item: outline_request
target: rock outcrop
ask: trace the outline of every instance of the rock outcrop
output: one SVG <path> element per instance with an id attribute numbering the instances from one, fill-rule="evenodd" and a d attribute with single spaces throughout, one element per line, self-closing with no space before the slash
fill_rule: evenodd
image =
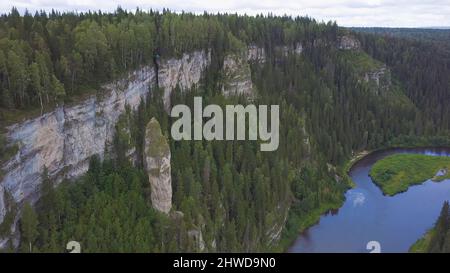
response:
<path id="1" fill-rule="evenodd" d="M 277 46 L 276 49 L 283 57 L 288 57 L 290 53 L 291 54 L 300 55 L 303 51 L 304 49 L 302 44 L 298 42 L 298 43 L 295 44 L 295 46 L 286 46 L 288 45 L 282 46 Z"/>
<path id="2" fill-rule="evenodd" d="M 188 231 L 188 237 L 194 242 L 194 246 L 195 248 L 198 252 L 202 252 L 205 250 L 206 246 L 205 241 L 204 242 L 202 231 L 198 229 L 193 229 Z"/>
<path id="3" fill-rule="evenodd" d="M 264 63 L 266 60 L 266 53 L 264 48 L 259 47 L 255 45 L 250 45 L 249 47 L 248 45 L 247 60 L 247 61 L 251 62 L 255 62 Z"/>
<path id="4" fill-rule="evenodd" d="M 375 69 L 371 71 L 366 72 L 364 76 L 364 81 L 370 84 L 372 88 L 376 94 L 379 94 L 389 89 L 391 85 L 391 75 L 390 71 L 386 66 L 385 64 L 377 69 Z"/>
<path id="5" fill-rule="evenodd" d="M 224 59 L 223 67 L 224 79 L 224 83 L 222 87 L 222 91 L 225 96 L 236 95 L 242 95 L 253 96 L 253 86 L 251 78 L 251 72 L 249 64 L 246 58 L 237 54 L 229 54 Z"/>
<path id="6" fill-rule="evenodd" d="M 170 108 L 170 95 L 172 90 L 178 85 L 181 90 L 189 89 L 195 84 L 199 82 L 201 78 L 203 70 L 210 64 L 211 58 L 210 52 L 206 53 L 205 51 L 198 51 L 190 54 L 183 54 L 182 59 L 169 59 L 165 64 L 161 66 L 158 72 L 158 78 L 159 86 L 164 89 L 164 103 L 167 110 Z"/>
<path id="7" fill-rule="evenodd" d="M 10 143 L 16 143 L 19 147 L 18 152 L 2 166 L 4 175 L 0 185 L 0 224 L 4 217 L 7 209 L 4 202 L 3 191 L 10 193 L 16 203 L 20 203 L 26 199 L 34 202 L 39 196 L 39 187 L 44 166 L 48 169 L 50 175 L 59 181 L 65 178 L 74 178 L 87 171 L 90 157 L 96 154 L 102 158 L 106 152 L 110 149 L 115 131 L 114 126 L 128 104 L 133 110 L 138 106 L 142 98 L 146 97 L 150 89 L 156 82 L 156 75 L 153 66 L 147 66 L 133 72 L 126 78 L 104 86 L 98 95 L 93 95 L 75 105 L 64 105 L 39 117 L 16 124 L 9 127 L 7 136 Z M 170 92 L 177 84 L 183 89 L 190 88 L 199 82 L 202 72 L 210 61 L 209 53 L 200 51 L 185 55 L 180 59 L 171 59 L 162 61 L 158 72 L 159 84 L 165 91 L 166 97 L 170 97 Z"/>
<path id="8" fill-rule="evenodd" d="M 338 38 L 338 41 L 337 48 L 343 50 L 359 50 L 361 46 L 361 42 L 354 37 L 349 35 L 343 35 Z"/>
<path id="9" fill-rule="evenodd" d="M 147 171 L 151 188 L 151 201 L 154 208 L 159 211 L 167 214 L 171 211 L 172 203 L 171 165 L 170 162 L 171 157 L 170 148 L 166 138 L 162 133 L 159 122 L 154 118 L 152 118 L 146 127 L 144 149 L 144 160 L 145 170 Z"/>

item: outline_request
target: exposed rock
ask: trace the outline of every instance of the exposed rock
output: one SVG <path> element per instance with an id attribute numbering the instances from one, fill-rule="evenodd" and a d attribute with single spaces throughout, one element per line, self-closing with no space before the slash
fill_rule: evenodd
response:
<path id="1" fill-rule="evenodd" d="M 441 176 L 445 176 L 447 173 L 447 169 L 443 168 L 445 169 L 442 169 L 438 170 L 438 171 L 435 175 L 436 177 Z"/>
<path id="2" fill-rule="evenodd" d="M 312 45 L 314 48 L 321 47 L 328 45 L 327 41 L 321 38 L 317 38 L 313 40 Z"/>
<path id="3" fill-rule="evenodd" d="M 0 183 L 0 204 L 4 204 L 2 205 L 0 205 L 0 223 L 2 223 L 5 215 L 6 215 L 6 211 L 5 198 L 4 189 L 2 185 Z"/>
<path id="4" fill-rule="evenodd" d="M 277 46 L 275 47 L 275 51 L 282 56 L 285 57 L 289 56 L 289 54 L 293 54 L 298 55 L 302 54 L 303 50 L 304 50 L 303 45 L 299 42 L 298 42 L 294 45 L 296 46 L 289 45 L 291 46 L 286 45 L 282 46 Z"/>
<path id="5" fill-rule="evenodd" d="M 364 81 L 372 85 L 375 88 L 372 88 L 377 95 L 381 92 L 379 91 L 384 91 L 388 90 L 391 85 L 391 74 L 389 69 L 384 65 L 379 68 L 365 73 L 364 77 Z"/>
<path id="6" fill-rule="evenodd" d="M 268 239 L 268 245 L 273 245 L 277 243 L 281 238 L 281 235 L 284 227 L 287 220 L 288 214 L 288 210 L 285 206 L 278 205 L 275 209 L 274 213 L 276 215 L 274 220 L 273 223 L 268 230 L 267 229 L 266 235 Z"/>
<path id="7" fill-rule="evenodd" d="M 102 157 L 109 144 L 112 142 L 115 123 L 127 104 L 134 108 L 139 104 L 141 97 L 145 97 L 154 78 L 153 68 L 145 67 L 131 74 L 127 81 L 126 90 L 119 90 L 118 86 L 123 86 L 124 81 L 104 86 L 107 96 L 92 96 L 79 104 L 74 106 L 62 106 L 40 117 L 9 127 L 9 140 L 19 144 L 19 149 L 16 155 L 3 166 L 5 173 L 2 184 L 13 197 L 16 202 L 20 202 L 26 198 L 33 202 L 39 197 L 38 191 L 41 180 L 41 173 L 46 166 L 50 175 L 58 179 L 76 177 L 88 170 L 89 157 L 96 154 Z"/>
<path id="8" fill-rule="evenodd" d="M 247 60 L 247 61 L 252 62 L 257 62 L 264 63 L 266 60 L 266 56 L 265 49 L 257 46 L 255 45 L 250 45 L 249 47 L 248 45 Z"/>
<path id="9" fill-rule="evenodd" d="M 171 167 L 170 162 L 171 157 L 170 148 L 165 136 L 163 135 L 158 121 L 154 118 L 152 118 L 146 127 L 145 135 L 144 154 L 144 162 L 145 168 L 148 174 L 151 187 L 151 196 L 152 206 L 157 210 L 167 214 L 171 211 L 172 203 Z"/>
<path id="10" fill-rule="evenodd" d="M 359 50 L 361 46 L 360 41 L 355 38 L 355 37 L 349 35 L 346 35 L 339 37 L 338 40 L 337 48 L 339 49 L 346 50 Z"/>
<path id="11" fill-rule="evenodd" d="M 225 96 L 236 95 L 241 95 L 243 94 L 249 96 L 253 95 L 253 85 L 251 79 L 251 74 L 250 67 L 246 59 L 239 55 L 235 54 L 232 54 L 225 57 L 223 66 L 224 80 L 222 91 Z"/>
<path id="12" fill-rule="evenodd" d="M 201 230 L 195 229 L 188 231 L 188 237 L 192 239 L 194 241 L 196 249 L 200 251 L 201 252 L 205 250 L 205 244 Z"/>
<path id="13" fill-rule="evenodd" d="M 337 183 L 341 183 L 343 180 L 343 178 L 337 174 L 336 175 L 335 173 L 334 178 Z"/>
<path id="14" fill-rule="evenodd" d="M 176 220 L 174 221 L 179 221 L 183 219 L 184 217 L 184 213 L 180 211 L 171 211 L 170 215 L 171 219 Z"/>
<path id="15" fill-rule="evenodd" d="M 93 95 L 74 106 L 67 105 L 59 107 L 53 111 L 36 118 L 25 121 L 8 127 L 8 139 L 10 143 L 17 143 L 19 147 L 18 152 L 2 166 L 4 173 L 3 179 L 0 183 L 0 190 L 10 192 L 15 202 L 20 203 L 25 199 L 34 202 L 39 198 L 39 187 L 44 166 L 47 167 L 50 175 L 60 181 L 64 178 L 74 178 L 86 172 L 89 164 L 89 158 L 96 154 L 103 158 L 105 151 L 109 151 L 113 140 L 115 124 L 127 105 L 133 110 L 139 105 L 141 98 L 145 98 L 151 86 L 156 84 L 156 75 L 152 66 L 146 66 L 131 73 L 126 78 L 104 86 L 101 95 Z M 179 84 L 182 89 L 190 88 L 199 82 L 202 72 L 210 61 L 209 53 L 201 52 L 194 52 L 190 54 L 184 54 L 182 59 L 171 59 L 161 62 L 159 71 L 160 87 L 164 88 L 167 98 L 172 88 Z M 0 224 L 4 218 L 6 211 L 4 199 L 0 197 Z"/>
<path id="16" fill-rule="evenodd" d="M 297 54 L 301 54 L 303 51 L 303 45 L 300 43 L 296 43 L 296 45 L 294 49 L 294 53 Z"/>
<path id="17" fill-rule="evenodd" d="M 448 169 L 447 168 L 443 168 L 439 170 L 438 170 L 434 177 L 431 178 L 432 181 L 438 182 L 443 180 L 447 177 L 448 171 Z"/>
<path id="18" fill-rule="evenodd" d="M 205 51 L 200 51 L 189 54 L 183 54 L 182 59 L 171 59 L 161 66 L 158 72 L 158 78 L 159 86 L 164 89 L 164 102 L 167 111 L 170 107 L 170 95 L 172 90 L 178 85 L 183 90 L 191 88 L 195 84 L 199 82 L 201 78 L 203 70 L 210 64 L 211 58 L 210 52 L 206 53 Z"/>

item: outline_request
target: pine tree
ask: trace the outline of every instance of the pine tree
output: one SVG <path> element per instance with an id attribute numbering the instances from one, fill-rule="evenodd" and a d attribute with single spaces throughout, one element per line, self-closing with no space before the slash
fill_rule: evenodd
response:
<path id="1" fill-rule="evenodd" d="M 20 225 L 22 237 L 21 243 L 22 241 L 22 247 L 23 251 L 28 252 L 33 252 L 34 248 L 34 244 L 38 235 L 38 221 L 37 216 L 34 210 L 28 202 L 24 204 Z"/>

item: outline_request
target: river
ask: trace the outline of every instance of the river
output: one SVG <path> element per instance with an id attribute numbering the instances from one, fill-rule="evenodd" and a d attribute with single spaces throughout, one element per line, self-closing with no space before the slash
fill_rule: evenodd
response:
<path id="1" fill-rule="evenodd" d="M 293 245 L 289 248 L 288 252 L 369 252 L 366 245 L 371 241 L 377 241 L 381 248 L 381 252 L 407 252 L 410 246 L 426 232 L 429 228 L 433 226 L 438 217 L 444 201 L 450 199 L 450 179 L 435 183 L 429 180 L 420 185 L 411 186 L 407 191 L 391 197 L 383 195 L 381 191 L 372 181 L 368 174 L 372 165 L 377 161 L 389 155 L 399 153 L 409 153 L 450 156 L 450 148 L 398 148 L 375 152 L 368 155 L 353 165 L 348 173 L 357 186 L 345 192 L 346 200 L 340 209 L 322 216 L 319 222 L 299 235 Z"/>

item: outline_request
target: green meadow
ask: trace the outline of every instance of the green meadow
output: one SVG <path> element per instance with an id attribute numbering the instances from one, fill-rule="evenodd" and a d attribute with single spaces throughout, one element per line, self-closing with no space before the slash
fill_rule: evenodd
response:
<path id="1" fill-rule="evenodd" d="M 432 156 L 417 154 L 396 154 L 387 157 L 376 162 L 372 167 L 370 174 L 374 183 L 378 185 L 386 195 L 392 196 L 400 192 L 406 191 L 411 185 L 421 184 L 427 180 L 439 181 L 450 178 L 448 170 L 450 169 L 450 157 L 442 156 Z M 436 175 L 439 171 L 443 172 L 439 175 Z"/>

